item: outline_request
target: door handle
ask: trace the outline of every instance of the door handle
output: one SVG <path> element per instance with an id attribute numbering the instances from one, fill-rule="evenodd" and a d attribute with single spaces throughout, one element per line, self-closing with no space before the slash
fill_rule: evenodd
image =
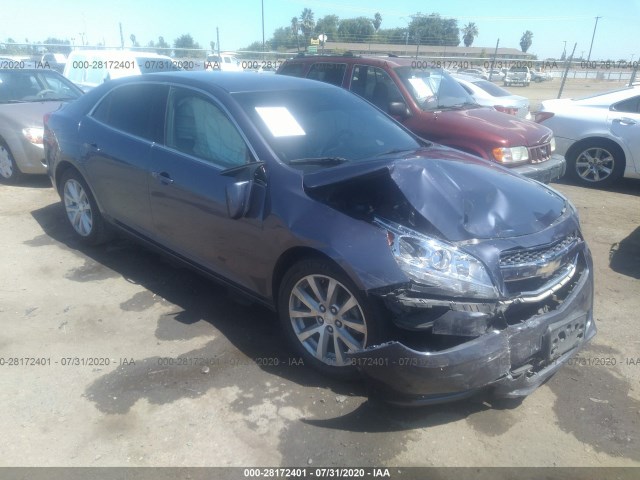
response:
<path id="1" fill-rule="evenodd" d="M 159 181 L 161 184 L 165 185 L 169 185 L 173 183 L 174 181 L 170 176 L 168 172 L 152 172 L 152 177 Z"/>
<path id="2" fill-rule="evenodd" d="M 89 142 L 91 143 L 86 143 L 84 144 L 85 148 L 92 150 L 98 151 L 100 150 L 97 143 L 93 142 Z"/>
<path id="3" fill-rule="evenodd" d="M 636 121 L 628 117 L 623 117 L 619 118 L 615 118 L 613 121 L 622 125 L 633 125 L 637 123 Z"/>

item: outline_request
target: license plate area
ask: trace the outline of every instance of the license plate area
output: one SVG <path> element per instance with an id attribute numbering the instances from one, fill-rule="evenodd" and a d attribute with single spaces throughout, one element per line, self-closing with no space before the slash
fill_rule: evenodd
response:
<path id="1" fill-rule="evenodd" d="M 567 320 L 566 319 L 549 325 L 544 336 L 544 343 L 546 346 L 546 358 L 549 363 L 577 346 L 583 341 L 585 337 L 587 315 L 583 315 Z"/>

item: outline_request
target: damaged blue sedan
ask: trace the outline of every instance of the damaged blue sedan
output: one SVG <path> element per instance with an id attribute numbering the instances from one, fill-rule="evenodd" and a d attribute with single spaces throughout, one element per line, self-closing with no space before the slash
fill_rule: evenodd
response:
<path id="1" fill-rule="evenodd" d="M 48 172 L 63 202 L 67 218 L 78 238 L 89 244 L 103 243 L 118 229 L 277 311 L 291 348 L 310 365 L 330 375 L 347 378 L 360 373 L 388 400 L 400 404 L 428 404 L 456 399 L 487 389 L 501 397 L 525 397 L 556 372 L 573 354 L 596 334 L 593 312 L 593 266 L 574 206 L 555 190 L 483 159 L 420 139 L 363 99 L 329 84 L 288 77 L 219 72 L 178 72 L 129 78 L 106 83 L 45 118 L 45 149 Z"/>

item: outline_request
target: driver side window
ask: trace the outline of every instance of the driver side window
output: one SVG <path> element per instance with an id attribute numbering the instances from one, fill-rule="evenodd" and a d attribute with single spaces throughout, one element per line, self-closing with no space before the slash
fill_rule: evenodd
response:
<path id="1" fill-rule="evenodd" d="M 188 89 L 174 87 L 171 91 L 167 119 L 167 146 L 205 161 L 226 169 L 248 163 L 251 158 L 250 152 L 246 144 L 236 128 L 221 109 L 208 98 L 202 94 Z"/>
<path id="2" fill-rule="evenodd" d="M 385 71 L 380 68 L 371 66 L 356 65 L 354 67 L 351 81 L 350 90 L 355 93 L 364 98 L 382 110 L 387 113 L 391 102 L 403 102 L 404 100 L 399 90 L 391 78 Z"/>

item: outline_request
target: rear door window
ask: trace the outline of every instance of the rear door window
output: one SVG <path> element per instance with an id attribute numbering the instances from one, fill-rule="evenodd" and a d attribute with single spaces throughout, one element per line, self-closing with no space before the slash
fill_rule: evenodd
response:
<path id="1" fill-rule="evenodd" d="M 301 63 L 288 63 L 283 65 L 278 73 L 284 75 L 292 76 L 297 77 L 302 77 L 304 68 L 304 65 Z"/>
<path id="2" fill-rule="evenodd" d="M 93 112 L 92 117 L 97 120 L 121 131 L 155 142 L 161 142 L 163 136 L 165 111 L 169 87 L 165 85 L 155 84 L 133 84 L 120 87 L 112 91 L 104 98 Z"/>
<path id="3" fill-rule="evenodd" d="M 317 63 L 312 65 L 307 76 L 307 78 L 321 81 L 338 86 L 342 86 L 347 64 L 331 63 Z"/>

